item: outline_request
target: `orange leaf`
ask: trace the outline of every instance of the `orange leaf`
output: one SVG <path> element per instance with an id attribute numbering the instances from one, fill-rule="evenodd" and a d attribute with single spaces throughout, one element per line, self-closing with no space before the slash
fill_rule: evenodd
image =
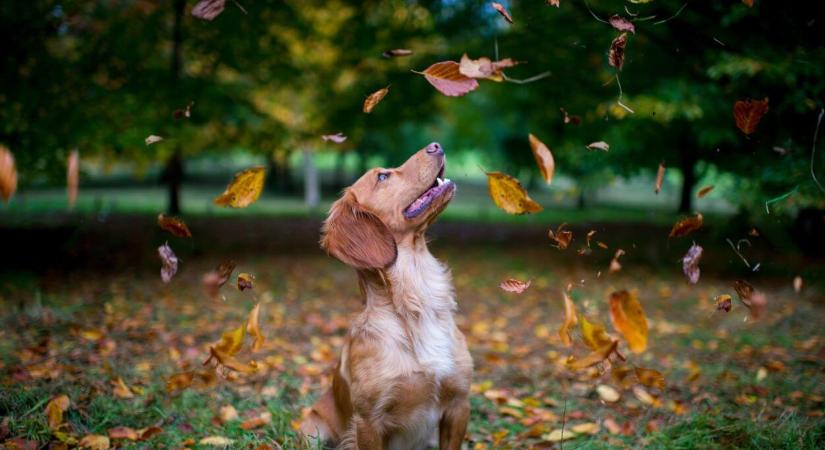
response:
<path id="1" fill-rule="evenodd" d="M 567 294 L 563 292 L 564 304 L 565 304 L 564 317 L 564 321 L 558 332 L 561 341 L 569 348 L 572 344 L 572 339 L 570 335 L 570 329 L 577 324 L 578 320 L 575 306 L 571 298 Z"/>
<path id="2" fill-rule="evenodd" d="M 430 84 L 443 94 L 447 96 L 462 96 L 474 90 L 478 87 L 478 81 L 461 73 L 459 63 L 452 61 L 442 61 L 434 64 L 430 66 L 421 73 Z"/>
<path id="3" fill-rule="evenodd" d="M 214 350 L 222 355 L 230 356 L 236 354 L 241 349 L 245 335 L 247 325 L 243 325 L 223 333 L 219 342 L 214 346 Z"/>
<path id="4" fill-rule="evenodd" d="M 251 310 L 248 318 L 246 330 L 254 339 L 252 346 L 252 351 L 255 352 L 259 350 L 263 346 L 265 339 L 259 327 L 259 320 L 260 302 Z"/>
<path id="5" fill-rule="evenodd" d="M 364 113 L 370 113 L 378 103 L 382 101 L 384 97 L 388 94 L 389 86 L 381 89 L 370 94 L 365 100 L 362 109 Z"/>
<path id="6" fill-rule="evenodd" d="M 697 192 L 697 196 L 698 198 L 702 198 L 704 197 L 714 189 L 714 185 L 710 185 L 702 188 Z"/>
<path id="7" fill-rule="evenodd" d="M 512 176 L 499 172 L 487 172 L 489 194 L 494 203 L 501 209 L 510 214 L 522 214 L 542 211 L 542 207 L 528 196 L 526 191 L 518 180 Z"/>
<path id="8" fill-rule="evenodd" d="M 642 385 L 649 387 L 653 387 L 661 390 L 665 388 L 665 380 L 662 374 L 658 371 L 651 369 L 636 367 L 635 372 L 637 378 Z"/>
<path id="9" fill-rule="evenodd" d="M 736 280 L 734 283 L 734 287 L 740 300 L 750 311 L 752 319 L 757 320 L 762 314 L 767 304 L 767 298 L 763 293 L 754 289 L 747 281 L 741 280 Z"/>
<path id="10" fill-rule="evenodd" d="M 164 214 L 158 214 L 157 223 L 160 228 L 178 237 L 188 238 L 192 236 L 191 232 L 185 222 L 178 218 L 165 216 Z"/>
<path id="11" fill-rule="evenodd" d="M 232 208 L 244 208 L 257 201 L 260 196 L 264 186 L 266 171 L 264 167 L 254 167 L 242 171 L 236 174 L 232 182 L 229 184 L 224 192 L 213 200 L 213 203 L 220 206 L 228 206 Z"/>
<path id="12" fill-rule="evenodd" d="M 548 230 L 548 237 L 552 240 L 556 242 L 556 247 L 561 250 L 565 250 L 569 245 L 573 237 L 572 231 L 568 230 L 563 230 L 567 223 L 562 223 L 554 232 L 552 229 Z"/>
<path id="13" fill-rule="evenodd" d="M 69 209 L 73 209 L 77 200 L 79 177 L 79 155 L 77 150 L 73 150 L 70 154 L 67 163 L 67 183 L 68 203 Z"/>
<path id="14" fill-rule="evenodd" d="M 540 170 L 547 184 L 550 184 L 554 175 L 555 169 L 555 164 L 553 156 L 548 147 L 535 136 L 533 134 L 529 134 L 529 140 L 533 155 Z"/>
<path id="15" fill-rule="evenodd" d="M 255 278 L 253 275 L 246 273 L 239 273 L 237 280 L 237 288 L 241 291 L 248 289 L 253 289 L 253 282 Z"/>
<path id="16" fill-rule="evenodd" d="M 125 399 L 132 398 L 135 396 L 131 389 L 129 388 L 121 377 L 119 377 L 116 379 L 111 381 L 113 388 L 113 393 L 116 397 Z"/>
<path id="17" fill-rule="evenodd" d="M 663 163 L 660 163 L 658 168 L 655 185 L 654 191 L 655 195 L 659 193 L 662 187 L 666 170 L 666 168 Z"/>
<path id="18" fill-rule="evenodd" d="M 531 282 L 530 280 L 526 281 L 522 281 L 514 278 L 510 278 L 501 282 L 499 287 L 505 291 L 519 294 L 525 291 L 530 286 Z"/>
<path id="19" fill-rule="evenodd" d="M 683 237 L 700 228 L 703 224 L 703 217 L 701 213 L 697 213 L 695 216 L 684 218 L 675 223 L 669 235 L 669 238 L 676 237 Z"/>
<path id="20" fill-rule="evenodd" d="M 48 425 L 50 430 L 57 430 L 63 423 L 63 413 L 70 407 L 70 400 L 66 394 L 60 395 L 50 400 L 46 407 L 45 411 L 47 418 Z"/>
<path id="21" fill-rule="evenodd" d="M 566 363 L 568 367 L 574 370 L 580 370 L 597 364 L 609 358 L 612 353 L 616 351 L 618 343 L 619 342 L 614 340 L 610 344 L 592 352 L 581 359 L 576 359 L 571 356 Z"/>
<path id="22" fill-rule="evenodd" d="M 137 441 L 139 438 L 137 431 L 129 427 L 119 426 L 120 427 L 115 427 L 108 430 L 108 434 L 109 438 L 114 439 L 125 439 L 133 441 Z"/>
<path id="23" fill-rule="evenodd" d="M 17 189 L 17 171 L 13 154 L 5 147 L 0 144 L 0 196 L 6 205 Z"/>
<path id="24" fill-rule="evenodd" d="M 648 327 L 645 314 L 635 294 L 632 294 L 625 290 L 611 293 L 609 301 L 611 320 L 614 326 L 625 338 L 631 351 L 638 353 L 642 352 L 647 348 L 648 332 Z"/>
<path id="25" fill-rule="evenodd" d="M 166 389 L 168 393 L 172 393 L 179 390 L 187 388 L 191 385 L 194 379 L 194 372 L 189 371 L 175 374 L 166 379 Z"/>
<path id="26" fill-rule="evenodd" d="M 744 134 L 749 135 L 755 132 L 756 127 L 764 114 L 769 110 L 769 99 L 766 97 L 763 101 L 748 99 L 735 102 L 733 110 L 733 114 L 735 119 L 736 125 Z"/>
<path id="27" fill-rule="evenodd" d="M 260 427 L 269 424 L 272 420 L 272 416 L 270 412 L 266 411 L 255 417 L 245 420 L 240 426 L 241 429 L 248 430 Z"/>
<path id="28" fill-rule="evenodd" d="M 716 309 L 728 312 L 732 309 L 732 299 L 730 295 L 724 294 L 716 297 L 715 300 Z"/>

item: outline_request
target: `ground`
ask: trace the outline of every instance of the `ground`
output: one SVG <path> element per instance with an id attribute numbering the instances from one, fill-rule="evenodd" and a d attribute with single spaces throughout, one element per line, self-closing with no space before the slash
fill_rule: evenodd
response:
<path id="1" fill-rule="evenodd" d="M 668 227 L 589 224 L 574 227 L 574 243 L 566 251 L 552 247 L 543 227 L 447 223 L 435 228 L 430 248 L 452 268 L 459 306 L 457 321 L 467 340 L 476 365 L 467 448 L 822 448 L 825 443 L 825 342 L 822 262 L 772 254 L 769 246 L 745 255 L 763 268 L 753 273 L 713 231 L 667 240 Z M 115 427 L 160 428 L 146 440 L 112 439 L 111 445 L 124 448 L 207 448 L 205 438 L 229 438 L 229 448 L 297 448 L 294 422 L 326 385 L 349 319 L 361 306 L 354 272 L 317 249 L 317 219 L 198 219 L 191 222 L 194 240 L 177 239 L 154 228 L 152 216 L 109 218 L 29 232 L 5 235 L 20 263 L 6 259 L 0 280 L 0 375 L 0 442 L 38 445 L 106 434 Z M 557 337 L 564 313 L 562 292 L 569 288 L 577 310 L 618 337 L 609 320 L 607 297 L 617 289 L 635 289 L 649 321 L 649 349 L 636 355 L 620 344 L 627 366 L 660 370 L 667 384 L 661 389 L 610 377 L 617 360 L 574 372 L 564 365 L 568 356 L 588 353 L 576 328 L 569 349 Z M 261 304 L 260 326 L 267 340 L 258 352 L 249 350 L 249 339 L 236 357 L 240 362 L 256 361 L 257 372 L 245 374 L 202 365 L 223 332 L 242 325 L 256 302 Z M 766 312 L 756 321 L 736 298 L 731 282 L 746 278 L 768 297 Z M 707 246 L 699 284 L 687 284 L 679 259 L 693 239 Z M 201 276 L 228 258 L 239 264 L 234 274 L 215 299 L 204 293 Z M 160 280 L 156 248 L 167 240 L 182 259 L 179 273 L 165 286 Z M 50 400 L 64 393 L 71 400 L 57 431 L 50 430 L 45 411 Z M 504 293 L 497 285 L 508 276 L 533 281 L 523 294 Z M 590 226 L 610 249 L 595 247 L 588 256 L 577 253 Z M 255 289 L 239 292 L 234 283 L 239 271 L 255 275 Z M 722 293 L 734 296 L 731 312 L 717 311 L 713 299 Z M 619 272 L 607 271 L 614 250 L 626 249 Z M 61 242 L 70 241 L 49 257 L 49 239 Z M 792 275 L 802 274 L 803 288 L 796 293 Z M 181 374 L 194 374 L 191 385 L 183 386 Z M 271 421 L 249 422 L 269 412 Z M 226 406 L 232 406 L 240 416 L 235 420 Z"/>

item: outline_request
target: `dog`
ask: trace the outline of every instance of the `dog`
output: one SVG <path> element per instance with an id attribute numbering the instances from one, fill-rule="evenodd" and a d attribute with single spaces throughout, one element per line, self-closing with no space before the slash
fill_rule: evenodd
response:
<path id="1" fill-rule="evenodd" d="M 301 434 L 310 440 L 342 449 L 420 450 L 436 445 L 443 450 L 459 450 L 463 442 L 470 414 L 469 394 L 473 365 L 464 337 L 454 322 L 456 306 L 450 272 L 428 250 L 424 233 L 455 195 L 456 185 L 444 177 L 446 158 L 441 144 L 431 143 L 414 154 L 400 167 L 392 169 L 375 168 L 369 171 L 344 191 L 340 199 L 333 204 L 322 228 L 321 247 L 334 257 L 356 269 L 364 302 L 364 309 L 351 325 L 333 375 L 332 385 L 311 408 L 301 424 Z"/>

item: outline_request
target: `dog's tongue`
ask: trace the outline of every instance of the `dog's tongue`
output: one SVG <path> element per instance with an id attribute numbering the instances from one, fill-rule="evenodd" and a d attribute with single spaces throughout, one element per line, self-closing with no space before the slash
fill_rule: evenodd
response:
<path id="1" fill-rule="evenodd" d="M 404 215 L 408 218 L 414 217 L 421 213 L 431 202 L 433 198 L 439 194 L 444 188 L 452 182 L 448 179 L 436 178 L 436 185 L 427 190 L 418 198 L 409 205 L 404 211 Z"/>

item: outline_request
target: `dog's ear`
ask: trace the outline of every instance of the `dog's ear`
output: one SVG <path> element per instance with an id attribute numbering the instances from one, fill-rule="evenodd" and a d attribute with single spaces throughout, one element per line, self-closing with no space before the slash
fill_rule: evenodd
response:
<path id="1" fill-rule="evenodd" d="M 322 229 L 321 247 L 344 263 L 359 269 L 380 269 L 387 268 L 395 262 L 397 255 L 397 246 L 391 231 L 377 216 L 360 205 L 350 192 L 346 192 L 341 199 L 337 200 L 332 206 Z"/>

